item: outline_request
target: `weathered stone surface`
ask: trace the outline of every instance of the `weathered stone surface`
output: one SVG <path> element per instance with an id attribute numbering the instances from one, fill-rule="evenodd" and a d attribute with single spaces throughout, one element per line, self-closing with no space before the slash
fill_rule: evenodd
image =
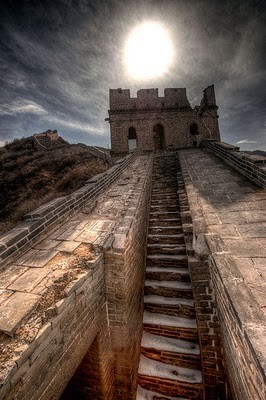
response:
<path id="1" fill-rule="evenodd" d="M 36 267 L 40 268 L 42 267 L 47 263 L 54 257 L 55 257 L 58 252 L 54 250 L 39 250 L 35 249 L 29 251 L 23 256 L 19 259 L 19 265 L 22 265 L 32 267 Z"/>
<path id="2" fill-rule="evenodd" d="M 32 294 L 16 292 L 3 303 L 0 306 L 0 330 L 5 333 L 11 336 L 13 335 L 16 328 L 21 324 L 23 320 L 33 312 L 36 308 L 40 299 L 40 297 L 36 295 Z"/>
<path id="3" fill-rule="evenodd" d="M 0 288 L 3 289 L 7 287 L 21 275 L 27 271 L 28 269 L 28 267 L 19 266 L 15 265 L 10 265 L 4 270 L 0 272 Z"/>
<path id="4" fill-rule="evenodd" d="M 42 281 L 48 274 L 50 272 L 49 269 L 31 268 L 25 272 L 19 277 L 8 287 L 9 289 L 10 290 L 22 292 L 30 292 L 34 293 L 34 289 L 36 285 Z"/>

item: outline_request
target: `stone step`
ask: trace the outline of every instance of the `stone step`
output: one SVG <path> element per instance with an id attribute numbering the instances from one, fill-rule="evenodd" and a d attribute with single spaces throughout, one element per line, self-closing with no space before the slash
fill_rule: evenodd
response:
<path id="1" fill-rule="evenodd" d="M 172 259 L 161 259 L 147 258 L 152 256 L 153 255 L 146 257 L 146 267 L 151 267 L 170 268 L 187 268 L 188 266 L 188 262 L 187 257 L 184 257 L 184 258 L 177 261 Z"/>
<path id="2" fill-rule="evenodd" d="M 144 296 L 144 303 L 147 304 L 156 304 L 163 305 L 174 306 L 185 305 L 189 307 L 194 307 L 194 300 L 190 299 L 179 298 L 173 297 L 166 297 L 158 295 L 148 295 Z"/>
<path id="3" fill-rule="evenodd" d="M 166 196 L 176 196 L 177 194 L 177 188 L 166 188 L 166 187 L 162 189 L 153 189 L 151 193 L 151 200 L 154 199 L 163 199 L 165 195 Z"/>
<path id="4" fill-rule="evenodd" d="M 167 325 L 159 325 L 148 323 L 144 323 L 143 328 L 143 330 L 152 333 L 175 338 L 193 342 L 199 342 L 198 336 L 198 332 L 197 327 L 191 328 L 193 327 L 175 327 Z M 191 319 L 186 317 L 183 319 Z M 158 314 L 162 314 L 160 313 L 155 313 Z"/>
<path id="5" fill-rule="evenodd" d="M 163 281 L 149 280 L 145 280 L 144 295 L 157 295 L 167 297 L 178 297 L 188 299 L 193 299 L 192 287 L 191 283 L 179 281 Z"/>
<path id="6" fill-rule="evenodd" d="M 158 254 L 163 255 L 186 255 L 186 249 L 185 245 L 181 243 L 175 244 L 170 244 L 152 243 L 148 243 L 147 248 L 147 254 L 150 255 Z"/>
<path id="7" fill-rule="evenodd" d="M 146 260 L 146 264 L 148 267 L 153 266 L 164 267 L 162 266 L 169 267 L 171 266 L 176 267 L 187 267 L 188 265 L 187 255 L 168 255 L 162 254 L 164 255 L 158 254 L 154 254 L 152 255 L 147 255 Z"/>
<path id="8" fill-rule="evenodd" d="M 180 224 L 182 223 L 170 226 L 157 226 L 149 227 L 149 231 L 148 229 L 149 234 L 157 235 L 167 235 L 178 234 L 182 234 L 183 232 L 182 225 Z"/>
<path id="9" fill-rule="evenodd" d="M 195 319 L 196 314 L 195 313 L 195 308 L 192 306 L 188 306 L 184 304 L 174 305 L 160 304 L 144 303 L 144 309 L 148 312 L 162 314 L 166 315 L 191 319 Z M 144 297 L 148 297 L 150 296 L 146 296 Z"/>
<path id="10" fill-rule="evenodd" d="M 149 227 L 164 227 L 177 226 L 181 225 L 181 218 L 165 218 L 163 219 L 159 219 L 161 220 L 155 219 L 150 219 L 149 222 Z"/>
<path id="11" fill-rule="evenodd" d="M 156 205 L 151 205 L 150 208 L 150 212 L 167 212 L 176 211 L 178 205 L 176 204 L 160 204 Z"/>
<path id="12" fill-rule="evenodd" d="M 151 212 L 150 213 L 150 218 L 156 218 L 160 220 L 162 217 L 162 219 L 167 218 L 177 218 L 181 216 L 180 211 L 153 211 Z"/>
<path id="13" fill-rule="evenodd" d="M 197 329 L 196 319 L 185 318 L 166 315 L 159 313 L 154 313 L 146 311 L 144 311 L 143 318 L 143 324 L 152 325 L 158 327 L 156 328 L 160 327 L 163 331 L 165 327 L 178 328 L 179 330 L 186 329 Z"/>
<path id="14" fill-rule="evenodd" d="M 198 343 L 194 343 L 183 340 L 168 337 L 143 331 L 141 342 L 141 347 L 148 349 L 155 349 L 168 352 L 175 353 L 179 353 L 191 355 L 200 355 L 200 348 Z"/>
<path id="15" fill-rule="evenodd" d="M 201 371 L 193 369 L 185 368 L 166 364 L 159 361 L 148 358 L 143 355 L 141 355 L 138 373 L 138 382 L 142 387 L 157 391 L 172 396 L 185 396 L 191 399 L 198 400 L 202 400 L 202 376 Z"/>
<path id="16" fill-rule="evenodd" d="M 152 376 L 174 380 L 181 382 L 192 383 L 202 383 L 202 374 L 200 370 L 196 368 L 186 368 L 175 366 L 175 365 L 162 362 L 149 358 L 141 354 L 140 362 L 139 367 L 138 374 L 149 375 L 147 376 Z"/>
<path id="17" fill-rule="evenodd" d="M 183 232 L 181 233 L 166 233 L 168 234 L 160 233 L 152 233 L 152 230 L 149 230 L 148 238 L 148 242 L 149 244 L 156 243 L 167 244 L 184 243 L 184 236 Z"/>
<path id="18" fill-rule="evenodd" d="M 179 198 L 177 194 L 175 193 L 171 193 L 173 194 L 164 195 L 166 194 L 158 195 L 152 195 L 151 198 L 151 205 L 159 205 L 163 203 L 168 204 L 166 203 L 170 203 L 170 204 L 174 202 L 174 204 L 178 204 L 179 200 Z"/>
<path id="19" fill-rule="evenodd" d="M 143 386 L 138 385 L 137 390 L 136 400 L 155 400 L 153 399 L 161 400 L 189 400 L 189 399 L 182 397 L 169 397 L 169 396 L 162 393 L 151 391 L 142 387 Z"/>
<path id="20" fill-rule="evenodd" d="M 162 280 L 177 281 L 190 282 L 190 277 L 188 268 L 178 268 L 158 267 L 147 267 L 145 277 L 146 275 L 146 279 L 156 280 L 158 281 Z"/>
<path id="21" fill-rule="evenodd" d="M 141 352 L 145 357 L 165 363 L 171 365 L 178 366 L 191 369 L 200 370 L 201 368 L 201 364 L 200 351 L 199 344 L 187 341 L 174 338 L 171 338 L 143 331 L 141 342 Z"/>

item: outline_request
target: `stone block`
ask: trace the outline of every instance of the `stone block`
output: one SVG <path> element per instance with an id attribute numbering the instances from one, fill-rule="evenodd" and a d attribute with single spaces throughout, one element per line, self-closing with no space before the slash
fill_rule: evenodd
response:
<path id="1" fill-rule="evenodd" d="M 28 270 L 28 267 L 19 266 L 15 265 L 10 265 L 4 270 L 0 272 L 0 287 L 1 289 L 5 289 L 6 288 L 20 276 Z"/>
<path id="2" fill-rule="evenodd" d="M 11 387 L 14 387 L 27 372 L 29 369 L 29 360 L 26 360 L 24 364 L 20 366 L 20 367 L 13 376 L 10 381 L 11 383 Z"/>
<path id="3" fill-rule="evenodd" d="M 6 246 L 7 247 L 14 245 L 21 239 L 26 237 L 28 233 L 26 229 L 21 229 L 23 230 L 18 229 L 14 229 L 10 231 L 9 231 L 0 237 L 0 242 Z"/>
<path id="4" fill-rule="evenodd" d="M 239 257 L 256 257 L 260 258 L 261 257 L 265 257 L 266 242 L 266 238 L 251 238 L 247 241 L 248 240 L 236 239 L 231 239 L 227 238 L 229 239 L 224 239 L 226 244 L 228 248 L 234 256 Z"/>
<path id="5" fill-rule="evenodd" d="M 1 304 L 0 309 L 0 330 L 10 336 L 13 336 L 14 332 L 19 325 L 35 310 L 39 302 L 40 298 L 39 296 L 32 294 L 16 292 L 9 298 L 5 302 Z"/>
<path id="6" fill-rule="evenodd" d="M 19 259 L 19 265 L 41 268 L 46 264 L 54 257 L 58 254 L 58 251 L 52 250 L 40 250 L 34 249 L 29 251 Z"/>
<path id="7" fill-rule="evenodd" d="M 39 284 L 48 274 L 50 272 L 49 269 L 31 268 L 29 268 L 29 269 L 17 278 L 9 287 L 10 291 L 11 290 L 22 292 L 30 292 L 34 293 L 34 290 L 35 286 Z"/>
<path id="8" fill-rule="evenodd" d="M 127 235 L 125 234 L 114 234 L 114 240 L 112 246 L 114 251 L 119 253 L 123 253 L 125 250 L 126 245 L 127 241 Z"/>

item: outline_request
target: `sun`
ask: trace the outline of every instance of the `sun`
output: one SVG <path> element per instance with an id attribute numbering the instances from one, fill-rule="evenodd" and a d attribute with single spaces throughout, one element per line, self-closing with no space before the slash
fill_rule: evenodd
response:
<path id="1" fill-rule="evenodd" d="M 171 40 L 165 28 L 161 24 L 154 22 L 147 22 L 136 27 L 131 33 L 126 43 L 124 55 L 127 69 L 131 76 L 136 79 L 149 79 L 158 77 L 167 71 L 172 62 L 173 56 L 173 52 Z"/>

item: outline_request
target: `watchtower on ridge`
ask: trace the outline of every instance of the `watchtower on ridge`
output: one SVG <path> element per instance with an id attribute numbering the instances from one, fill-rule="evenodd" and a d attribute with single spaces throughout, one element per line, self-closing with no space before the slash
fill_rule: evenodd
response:
<path id="1" fill-rule="evenodd" d="M 192 109 L 187 97 L 185 88 L 166 88 L 164 91 L 164 97 L 158 97 L 158 89 L 142 89 L 138 90 L 136 98 L 130 98 L 130 89 L 110 89 L 110 104 L 109 117 L 111 136 L 111 149 L 113 154 L 124 154 L 133 149 L 145 151 L 150 151 L 168 149 L 177 149 L 196 146 L 204 139 L 208 138 L 216 141 L 220 141 L 216 100 L 215 99 L 214 84 L 206 88 L 203 92 L 203 97 L 199 106 L 196 106 Z"/>

